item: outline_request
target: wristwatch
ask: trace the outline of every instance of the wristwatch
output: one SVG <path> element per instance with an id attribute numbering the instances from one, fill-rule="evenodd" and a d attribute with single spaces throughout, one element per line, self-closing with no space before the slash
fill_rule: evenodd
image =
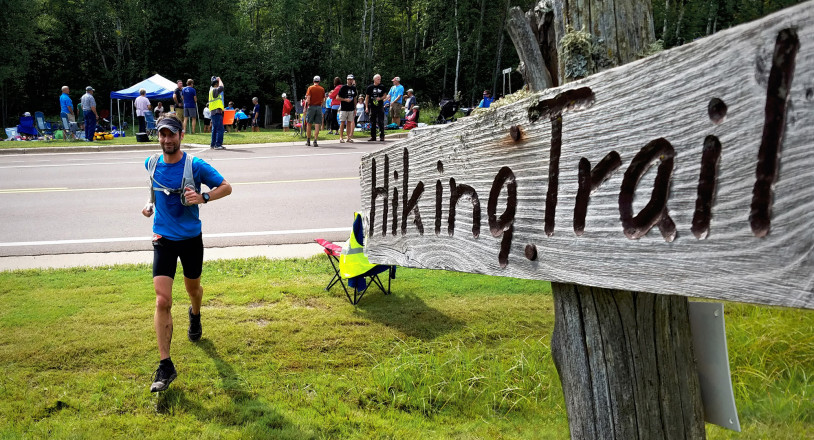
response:
<path id="1" fill-rule="evenodd" d="M 207 191 L 207 193 L 202 193 L 203 203 L 206 204 L 210 199 L 210 195 Z"/>

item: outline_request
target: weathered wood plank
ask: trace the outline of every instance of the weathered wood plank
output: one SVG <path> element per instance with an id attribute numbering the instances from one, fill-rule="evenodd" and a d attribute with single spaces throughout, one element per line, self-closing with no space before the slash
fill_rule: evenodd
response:
<path id="1" fill-rule="evenodd" d="M 361 166 L 363 207 L 373 221 L 366 248 L 372 262 L 576 283 L 598 287 L 809 308 L 814 308 L 814 159 L 811 145 L 814 140 L 814 3 L 807 2 L 765 18 L 529 98 L 415 137 L 364 157 Z M 580 185 L 579 169 L 597 171 L 582 178 L 583 194 L 590 194 L 583 231 L 574 231 L 574 217 Z M 607 180 L 594 167 L 608 155 Z M 450 219 L 451 194 L 458 200 L 454 219 Z M 374 160 L 378 196 L 372 204 Z M 612 152 L 616 152 L 620 166 L 614 170 Z M 508 207 L 508 201 L 516 191 L 516 205 Z M 633 200 L 623 192 L 633 188 Z M 395 236 L 389 226 L 398 224 Z"/>

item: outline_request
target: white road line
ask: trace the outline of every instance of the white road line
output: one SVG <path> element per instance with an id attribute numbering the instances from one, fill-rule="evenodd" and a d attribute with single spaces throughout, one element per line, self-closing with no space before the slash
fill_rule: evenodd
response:
<path id="1" fill-rule="evenodd" d="M 53 245 L 90 244 L 124 242 L 134 242 L 151 241 L 151 236 L 102 238 L 88 239 L 61 240 L 41 241 L 19 242 L 12 242 L 0 243 L 0 247 L 46 246 Z M 256 236 L 263 236 L 305 234 L 348 231 L 348 227 L 334 228 L 304 229 L 294 230 L 266 231 L 223 233 L 203 234 L 203 238 L 245 237 Z"/>
<path id="2" fill-rule="evenodd" d="M 69 188 L 65 187 L 57 188 L 29 188 L 7 189 L 0 189 L 0 195 L 5 194 L 23 194 L 57 192 L 77 192 L 100 191 L 113 191 L 136 190 L 143 190 L 146 186 L 140 186 L 136 187 L 95 188 Z M 295 179 L 289 180 L 267 181 L 243 182 L 232 182 L 231 186 L 254 185 L 281 184 L 322 182 L 359 180 L 359 177 L 352 177 L 317 178 L 305 179 Z"/>
<path id="3" fill-rule="evenodd" d="M 231 161 L 258 160 L 263 159 L 280 159 L 306 157 L 333 156 L 354 155 L 362 155 L 368 153 L 361 151 L 356 151 L 352 152 L 300 154 L 248 157 L 217 157 L 210 159 L 214 162 L 221 163 Z M 67 167 L 88 166 L 117 165 L 144 164 L 142 159 L 137 161 L 98 162 L 86 163 L 63 163 L 47 164 L 25 165 L 16 165 L 0 166 L 0 169 L 40 168 Z"/>

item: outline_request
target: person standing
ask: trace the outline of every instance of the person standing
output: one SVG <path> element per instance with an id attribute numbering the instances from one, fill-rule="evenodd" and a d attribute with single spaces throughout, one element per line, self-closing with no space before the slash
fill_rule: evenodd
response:
<path id="1" fill-rule="evenodd" d="M 150 176 L 156 203 L 147 203 L 141 213 L 148 218 L 155 214 L 153 221 L 153 283 L 156 296 L 154 323 L 160 359 L 159 365 L 153 376 L 150 392 L 165 391 L 178 374 L 171 359 L 170 351 L 173 329 L 171 310 L 172 304 L 172 289 L 179 257 L 183 266 L 184 284 L 190 300 L 188 338 L 194 343 L 202 337 L 201 312 L 202 294 L 201 277 L 204 252 L 198 206 L 228 196 L 232 191 L 232 187 L 211 165 L 197 157 L 192 158 L 192 172 L 195 186 L 182 188 L 187 153 L 181 151 L 180 146 L 184 136 L 181 120 L 171 114 L 160 119 L 157 124 L 159 142 L 163 154 L 156 159 L 154 173 Z M 212 189 L 208 192 L 202 192 L 201 183 Z M 151 158 L 146 158 L 145 166 L 149 171 Z"/>
<path id="2" fill-rule="evenodd" d="M 210 111 L 208 106 L 205 106 L 202 113 L 203 119 L 204 128 L 203 131 L 205 133 L 211 133 L 211 111 Z"/>
<path id="3" fill-rule="evenodd" d="M 182 89 L 183 112 L 184 128 L 185 132 L 188 125 L 188 119 L 192 121 L 191 127 L 193 135 L 196 129 L 197 115 L 197 93 L 195 88 L 193 79 L 187 79 L 187 86 Z"/>
<path id="4" fill-rule="evenodd" d="M 136 115 L 138 120 L 139 128 L 139 133 L 146 133 L 146 121 L 143 113 L 150 111 L 151 107 L 149 100 L 146 96 L 146 89 L 142 88 L 139 91 L 140 96 L 136 98 L 134 105 L 136 109 Z"/>
<path id="5" fill-rule="evenodd" d="M 92 142 L 95 132 L 98 116 L 95 99 L 93 95 L 94 89 L 90 86 L 86 86 L 86 94 L 82 96 L 80 101 L 84 112 L 85 128 L 85 137 L 88 142 Z"/>
<path id="6" fill-rule="evenodd" d="M 256 96 L 252 99 L 253 105 L 253 109 L 251 113 L 251 117 L 252 131 L 255 132 L 259 132 L 259 121 L 260 109 L 259 100 Z"/>
<path id="7" fill-rule="evenodd" d="M 368 85 L 366 89 L 365 110 L 369 116 L 371 127 L 371 137 L 368 141 L 375 141 L 377 131 L 376 127 L 378 126 L 380 131 L 380 140 L 384 141 L 385 136 L 384 121 L 384 101 L 386 94 L 385 88 L 381 83 L 381 75 L 377 74 L 373 78 L 373 84 Z"/>
<path id="8" fill-rule="evenodd" d="M 313 126 L 315 130 L 314 139 L 314 147 L 318 147 L 317 141 L 321 123 L 323 118 L 322 107 L 325 100 L 325 89 L 319 85 L 320 80 L 320 76 L 314 76 L 312 85 L 307 90 L 305 100 L 305 104 L 307 108 L 305 112 L 307 126 L 306 130 L 307 138 L 306 146 L 310 146 L 311 132 Z"/>
<path id="9" fill-rule="evenodd" d="M 224 126 L 223 122 L 224 112 L 224 86 L 221 78 L 214 75 L 211 79 L 211 86 L 209 92 L 208 105 L 211 115 L 211 139 L 210 148 L 215 149 L 225 149 L 223 146 Z"/>
<path id="10" fill-rule="evenodd" d="M 390 89 L 388 95 L 388 100 L 390 103 L 390 109 L 391 121 L 397 125 L 400 125 L 402 105 L 402 101 L 404 93 L 404 88 L 400 83 L 400 77 L 397 76 L 392 79 L 393 85 Z"/>
<path id="11" fill-rule="evenodd" d="M 414 94 L 414 93 L 413 89 L 408 89 L 406 93 L 407 93 L 407 96 L 405 104 L 406 114 L 405 118 L 411 114 L 413 110 L 413 107 L 417 104 L 417 100 Z"/>
<path id="12" fill-rule="evenodd" d="M 354 104 L 356 100 L 357 92 L 355 85 L 354 75 L 348 74 L 346 80 L 346 84 L 341 87 L 337 94 L 337 98 L 340 103 L 340 111 L 339 115 L 340 125 L 339 129 L 340 143 L 344 142 L 343 138 L 345 127 L 347 127 L 347 142 L 353 142 L 353 134 L 355 126 L 354 115 Z"/>
<path id="13" fill-rule="evenodd" d="M 490 91 L 488 90 L 484 90 L 482 100 L 481 100 L 476 108 L 489 108 L 492 102 L 492 96 Z"/>
<path id="14" fill-rule="evenodd" d="M 330 111 L 328 114 L 328 126 L 331 130 L 332 134 L 338 134 L 339 128 L 338 118 L 340 109 L 341 107 L 340 102 L 337 98 L 339 92 L 343 86 L 339 77 L 335 77 L 333 90 L 329 93 L 330 105 Z"/>
<path id="15" fill-rule="evenodd" d="M 356 105 L 356 111 L 354 124 L 358 124 L 359 119 L 365 111 L 364 97 L 360 96 L 359 95 Z"/>
<path id="16" fill-rule="evenodd" d="M 179 79 L 176 84 L 177 84 L 177 88 L 175 90 L 173 94 L 174 106 L 174 111 L 179 117 L 183 117 L 183 81 Z"/>
<path id="17" fill-rule="evenodd" d="M 66 113 L 68 121 L 72 123 L 76 123 L 76 119 L 74 113 L 72 101 L 69 95 L 70 91 L 69 86 L 63 86 L 61 90 L 62 92 L 59 99 L 61 112 Z"/>
<path id="18" fill-rule="evenodd" d="M 282 109 L 282 124 L 284 132 L 288 132 L 290 124 L 290 117 L 293 107 L 291 103 L 287 98 L 286 93 L 282 93 L 283 104 Z"/>

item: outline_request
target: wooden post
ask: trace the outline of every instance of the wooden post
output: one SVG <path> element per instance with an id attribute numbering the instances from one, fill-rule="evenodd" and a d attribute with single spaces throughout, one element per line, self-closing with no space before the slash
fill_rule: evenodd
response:
<path id="1" fill-rule="evenodd" d="M 700 387 L 693 355 L 688 313 L 687 298 L 682 297 L 594 288 L 576 284 L 554 283 L 555 327 L 552 337 L 552 354 L 559 373 L 565 399 L 572 439 L 704 439 L 705 435 Z M 545 15 L 553 17 L 558 35 L 555 43 L 561 43 L 567 22 L 594 31 L 593 40 L 601 41 L 602 53 L 613 53 L 615 57 L 604 66 L 596 60 L 589 60 L 590 75 L 611 66 L 633 61 L 637 55 L 630 48 L 641 48 L 653 41 L 652 20 L 631 21 L 627 10 L 642 11 L 650 17 L 649 1 L 627 0 L 610 4 L 599 1 L 581 3 L 572 8 L 555 7 Z M 542 51 L 554 52 L 557 46 L 548 40 L 550 32 L 537 32 L 536 46 L 526 41 L 545 6 L 542 1 L 528 14 L 529 20 L 523 20 L 519 8 L 513 8 L 509 31 L 521 60 L 542 58 Z M 556 64 L 542 68 L 546 76 L 550 70 L 564 74 L 564 66 Z M 568 61 L 555 52 L 550 60 Z M 559 77 L 556 84 L 567 83 L 570 78 Z M 527 80 L 537 80 L 534 74 L 526 74 Z M 661 403 L 651 397 L 661 395 Z M 628 19 L 616 21 L 617 16 Z"/>
<path id="2" fill-rule="evenodd" d="M 571 284 L 553 283 L 555 310 L 555 326 L 552 338 L 552 355 L 562 383 L 572 439 L 703 439 L 705 435 L 699 384 L 692 352 L 688 316 L 687 298 L 683 297 L 603 289 Z"/>

